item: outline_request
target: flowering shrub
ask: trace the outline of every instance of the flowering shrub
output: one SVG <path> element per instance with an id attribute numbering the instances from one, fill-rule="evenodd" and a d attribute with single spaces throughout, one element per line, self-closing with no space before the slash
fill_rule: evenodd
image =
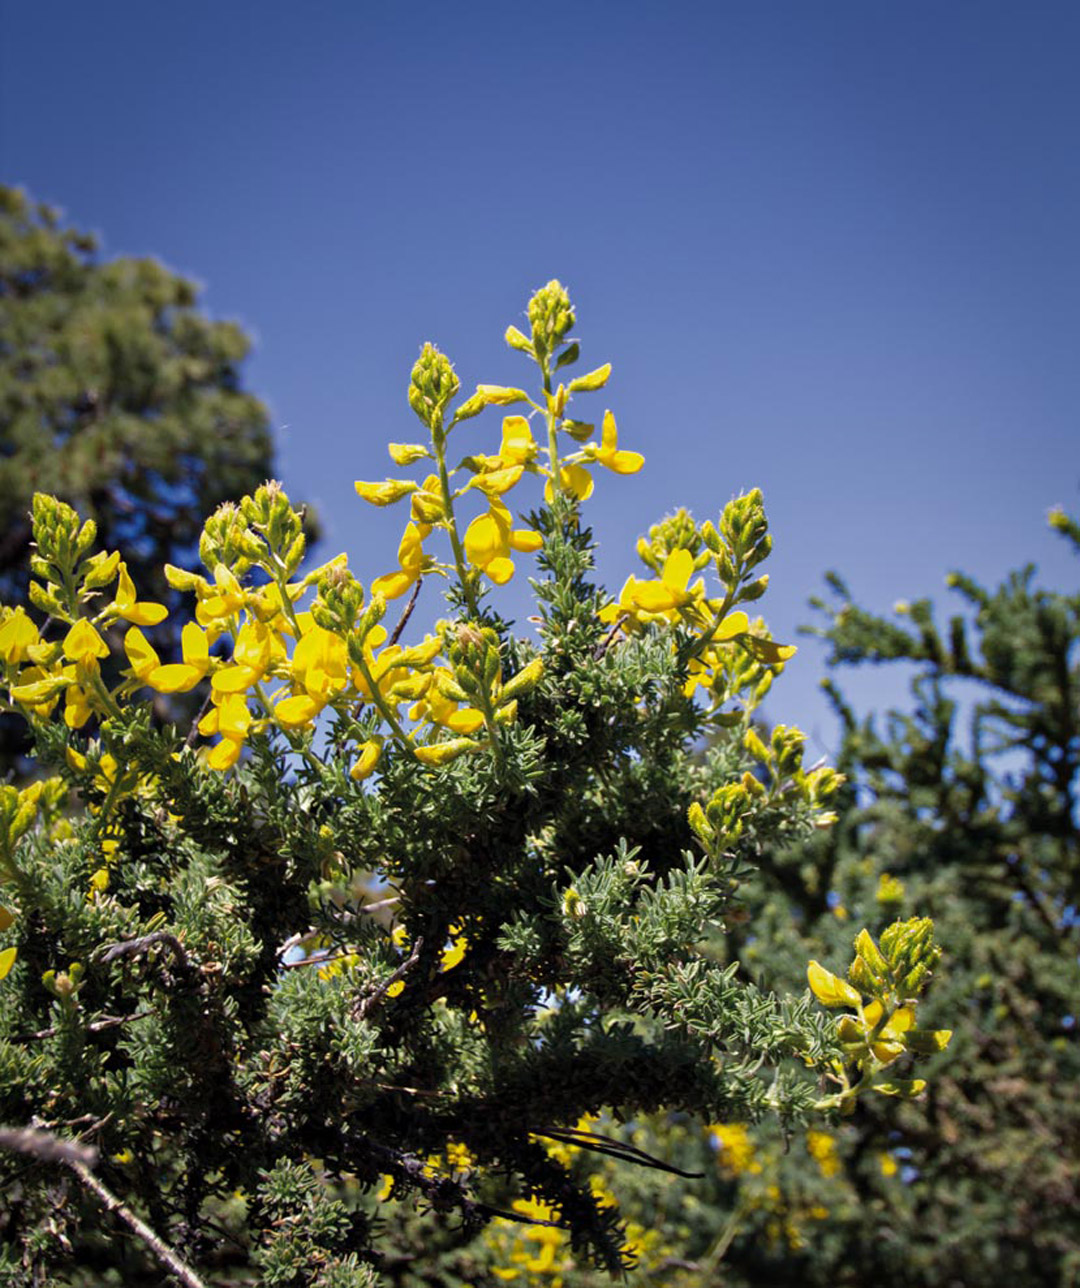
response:
<path id="1" fill-rule="evenodd" d="M 364 589 L 342 556 L 305 572 L 302 519 L 276 482 L 210 516 L 199 541 L 205 576 L 166 568 L 170 586 L 191 596 L 181 662 L 162 663 L 152 639 L 167 610 L 140 597 L 117 553 L 94 552 L 95 526 L 50 496 L 35 496 L 32 607 L 2 610 L 0 653 L 8 708 L 26 717 L 46 779 L 0 790 L 0 874 L 5 890 L 0 957 L 0 1093 L 6 1133 L 3 1267 L 12 1283 L 94 1282 L 159 1283 L 162 1266 L 180 1281 L 337 1286 L 401 1278 L 421 1253 L 388 1214 L 397 1206 L 434 1213 L 443 1250 L 465 1247 L 492 1218 L 517 1221 L 516 1242 L 494 1234 L 470 1265 L 470 1282 L 524 1281 L 574 1259 L 616 1274 L 651 1247 L 648 1233 L 623 1229 L 609 1187 L 582 1173 L 581 1154 L 657 1167 L 657 1161 L 580 1120 L 605 1108 L 619 1120 L 674 1106 L 706 1122 L 800 1121 L 849 1108 L 864 1089 L 914 1096 L 920 1084 L 892 1070 L 945 1039 L 914 1026 L 914 1002 L 936 957 L 929 922 L 897 923 L 880 940 L 860 934 L 849 982 L 812 963 L 812 994 L 849 1012 L 835 1024 L 810 996 L 775 997 L 701 949 L 706 930 L 741 919 L 739 893 L 759 853 L 829 823 L 837 773 L 803 765 L 803 735 L 781 725 L 765 740 L 752 715 L 790 655 L 746 609 L 764 594 L 770 541 L 760 491 L 732 499 L 712 524 L 680 512 L 653 526 L 638 547 L 645 569 L 613 598 L 594 584 L 586 505 L 595 487 L 644 465 L 620 440 L 613 415 L 578 420 L 576 405 L 608 384 L 609 365 L 558 383 L 580 355 L 569 296 L 553 281 L 529 301 L 529 336 L 511 326 L 505 338 L 538 368 L 538 391 L 483 384 L 463 400 L 452 364 L 428 344 L 413 369 L 407 398 L 424 429 L 422 440 L 389 445 L 399 476 L 355 485 L 364 502 L 407 509 L 395 565 Z M 491 596 L 535 555 L 536 637 L 515 637 Z M 160 697 L 192 691 L 204 699 L 191 728 L 160 722 Z M 447 614 L 421 634 L 411 628 L 425 583 L 444 588 Z M 504 408 L 497 452 L 482 454 L 470 419 Z"/>

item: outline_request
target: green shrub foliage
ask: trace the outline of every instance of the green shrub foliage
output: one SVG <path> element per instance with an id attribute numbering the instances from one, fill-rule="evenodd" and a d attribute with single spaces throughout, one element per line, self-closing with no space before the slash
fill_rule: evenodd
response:
<path id="1" fill-rule="evenodd" d="M 12 1284 L 258 1284 L 316 1288 L 408 1281 L 441 1258 L 440 1283 L 495 1282 L 546 1273 L 563 1256 L 618 1276 L 647 1246 L 579 1162 L 656 1165 L 614 1134 L 615 1124 L 670 1110 L 705 1123 L 768 1120 L 787 1127 L 852 1109 L 863 1092 L 917 1096 L 915 1003 L 937 955 L 928 922 L 913 917 L 831 955 L 806 987 L 778 996 L 719 958 L 708 936 L 745 918 L 742 890 L 760 858 L 827 825 L 839 775 L 803 764 L 803 736 L 783 727 L 763 742 L 750 717 L 791 652 L 744 610 L 763 594 L 770 542 L 760 492 L 737 497 L 700 528 L 683 513 L 656 525 L 640 548 L 648 576 L 629 579 L 616 600 L 593 583 L 588 496 L 644 463 L 619 443 L 613 414 L 580 420 L 611 373 L 606 365 L 559 383 L 580 352 L 567 292 L 553 281 L 529 301 L 530 336 L 511 327 L 506 340 L 536 366 L 538 391 L 483 384 L 465 399 L 449 360 L 426 345 L 407 389 L 423 438 L 389 445 L 399 477 L 355 485 L 364 501 L 408 509 L 395 566 L 364 589 L 341 557 L 305 572 L 302 520 L 276 482 L 212 513 L 199 538 L 204 574 L 166 567 L 168 586 L 186 599 L 181 661 L 163 660 L 153 642 L 167 608 L 139 594 L 119 553 L 97 548 L 95 523 L 41 492 L 33 500 L 32 610 L 5 608 L 0 633 L 6 703 L 31 725 L 42 777 L 28 788 L 0 787 L 0 876 L 4 903 L 0 981 L 3 1271 Z M 513 636 L 491 594 L 534 554 L 538 632 Z M 184 692 L 203 702 L 192 723 L 160 724 L 152 698 Z M 445 616 L 418 633 L 418 595 L 445 588 Z M 491 408 L 505 409 L 497 451 L 482 449 Z M 519 517 L 508 506 L 518 487 L 535 508 Z"/>

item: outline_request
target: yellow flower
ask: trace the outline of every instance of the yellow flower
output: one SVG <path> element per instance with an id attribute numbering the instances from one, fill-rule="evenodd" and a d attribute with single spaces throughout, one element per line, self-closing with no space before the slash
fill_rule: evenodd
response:
<path id="1" fill-rule="evenodd" d="M 248 620 L 240 629 L 235 640 L 232 663 L 217 671 L 211 681 L 214 692 L 237 693 L 242 692 L 260 681 L 273 663 L 275 651 L 280 656 L 284 656 L 284 647 L 274 632 L 265 624 L 257 620 Z"/>
<path id="2" fill-rule="evenodd" d="M 198 730 L 205 735 L 220 734 L 222 739 L 207 753 L 206 762 L 213 769 L 224 771 L 236 764 L 240 757 L 244 742 L 252 723 L 252 717 L 247 705 L 246 697 L 240 693 L 214 694 L 213 699 L 215 704 L 199 723 Z"/>
<path id="3" fill-rule="evenodd" d="M 156 625 L 166 618 L 168 610 L 164 605 L 152 602 L 137 602 L 135 588 L 125 564 L 121 562 L 118 582 L 113 602 L 110 608 L 113 614 L 136 625 Z"/>
<path id="4" fill-rule="evenodd" d="M 502 424 L 502 439 L 498 455 L 500 461 L 503 465 L 512 464 L 526 465 L 536 457 L 540 449 L 533 436 L 529 422 L 525 417 L 518 415 L 504 417 Z"/>
<path id="5" fill-rule="evenodd" d="M 77 682 L 78 667 L 74 666 L 64 667 L 64 674 L 69 676 L 72 681 L 65 690 L 65 698 L 64 721 L 68 728 L 79 729 L 83 727 L 95 711 L 91 703 L 91 694 Z"/>
<path id="6" fill-rule="evenodd" d="M 0 629 L 0 659 L 9 664 L 20 664 L 27 659 L 29 649 L 38 643 L 39 635 L 36 625 L 21 606 L 9 614 Z"/>
<path id="7" fill-rule="evenodd" d="M 152 673 L 161 666 L 160 658 L 139 627 L 133 626 L 126 633 L 124 639 L 124 648 L 130 664 L 132 676 L 145 684 Z"/>
<path id="8" fill-rule="evenodd" d="M 835 1137 L 829 1132 L 810 1130 L 806 1131 L 806 1143 L 807 1151 L 816 1162 L 823 1177 L 830 1178 L 841 1172 L 842 1166 L 837 1154 L 837 1143 Z"/>
<path id="9" fill-rule="evenodd" d="M 594 482 L 589 471 L 579 464 L 572 463 L 559 467 L 560 490 L 580 501 L 588 500 L 594 489 Z M 544 497 L 546 503 L 550 505 L 554 499 L 554 488 L 550 477 L 545 486 Z"/>
<path id="10" fill-rule="evenodd" d="M 480 569 L 497 585 L 503 585 L 514 575 L 514 565 L 509 556 L 511 551 L 531 552 L 539 549 L 543 543 L 540 534 L 526 530 L 513 530 L 510 511 L 500 502 L 493 499 L 487 512 L 474 519 L 466 531 L 464 539 L 465 554 L 471 564 Z"/>
<path id="11" fill-rule="evenodd" d="M 109 649 L 93 624 L 87 618 L 80 618 L 68 631 L 63 642 L 64 655 L 72 662 L 85 664 L 88 668 L 96 668 L 97 659 L 109 657 Z"/>
<path id="12" fill-rule="evenodd" d="M 490 498 L 495 498 L 503 495 L 518 483 L 523 473 L 523 465 L 511 465 L 504 468 L 494 470 L 476 475 L 468 484 L 469 488 L 481 491 Z"/>
<path id="13" fill-rule="evenodd" d="M 245 606 L 247 596 L 233 572 L 222 564 L 215 566 L 213 586 L 200 581 L 196 588 L 200 597 L 196 607 L 196 621 L 203 626 L 207 626 L 218 620 L 227 618 Z"/>
<path id="14" fill-rule="evenodd" d="M 371 587 L 372 593 L 382 595 L 386 600 L 400 597 L 418 580 L 424 570 L 425 560 L 422 542 L 431 529 L 425 525 L 420 526 L 411 522 L 406 527 L 398 551 L 399 571 L 376 578 Z"/>
<path id="15" fill-rule="evenodd" d="M 308 613 L 299 615 L 302 634 L 289 665 L 294 686 L 305 691 L 288 697 L 275 705 L 274 715 L 278 722 L 288 728 L 299 728 L 311 722 L 334 696 L 344 690 L 348 682 L 348 657 L 346 644 L 339 636 L 317 625 Z"/>
<path id="16" fill-rule="evenodd" d="M 356 761 L 350 770 L 350 777 L 355 781 L 359 782 L 365 779 L 374 771 L 381 753 L 383 739 L 379 738 L 372 738 L 362 743 L 356 748 L 359 754 Z"/>
<path id="17" fill-rule="evenodd" d="M 354 486 L 361 498 L 377 506 L 383 507 L 394 503 L 415 490 L 418 486 L 414 481 L 387 479 L 381 483 L 375 483 L 356 481 Z"/>
<path id="18" fill-rule="evenodd" d="M 618 450 L 616 421 L 611 411 L 606 411 L 603 419 L 601 444 L 598 449 L 593 445 L 586 449 L 588 458 L 619 474 L 630 474 L 638 472 L 644 464 L 644 458 L 640 453 Z"/>
<path id="19" fill-rule="evenodd" d="M 139 638 L 135 640 L 136 656 L 129 649 L 128 654 L 138 678 L 160 693 L 180 693 L 190 691 L 204 678 L 211 668 L 207 635 L 197 624 L 190 622 L 184 626 L 181 637 L 183 661 L 154 667 L 143 674 L 138 668 L 145 666 L 150 649 L 137 628 L 125 637 L 125 649 L 128 639 L 135 633 Z"/>
<path id="20" fill-rule="evenodd" d="M 734 1174 L 760 1172 L 761 1164 L 756 1161 L 756 1151 L 745 1123 L 716 1124 L 709 1129 L 713 1142 L 718 1149 L 720 1165 L 726 1170 Z"/>
<path id="21" fill-rule="evenodd" d="M 636 606 L 648 613 L 668 613 L 693 603 L 704 597 L 704 583 L 700 580 L 692 586 L 687 585 L 694 570 L 694 557 L 688 549 L 678 549 L 668 553 L 659 580 L 639 581 L 631 588 L 630 597 Z"/>

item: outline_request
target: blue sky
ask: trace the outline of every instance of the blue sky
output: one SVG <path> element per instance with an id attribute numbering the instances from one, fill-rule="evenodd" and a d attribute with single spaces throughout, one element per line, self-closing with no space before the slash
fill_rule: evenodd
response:
<path id="1" fill-rule="evenodd" d="M 1044 527 L 1051 504 L 1080 509 L 1078 410 L 1080 7 L 1064 2 L 789 0 L 667 4 L 584 0 L 576 5 L 301 3 L 0 3 L 0 176 L 63 208 L 72 223 L 99 231 L 107 254 L 152 254 L 205 284 L 204 307 L 242 323 L 257 341 L 246 384 L 271 406 L 285 486 L 320 506 L 328 555 L 345 548 L 364 579 L 389 569 L 402 518 L 363 506 L 351 482 L 393 472 L 384 444 L 417 436 L 403 393 L 420 342 L 431 338 L 454 359 L 463 382 L 521 382 L 527 365 L 501 343 L 534 288 L 559 276 L 576 301 L 585 366 L 614 363 L 612 382 L 590 409 L 616 411 L 622 446 L 646 453 L 646 470 L 633 478 L 602 477 L 590 507 L 604 576 L 614 590 L 634 567 L 633 540 L 646 525 L 682 503 L 703 520 L 748 486 L 763 488 L 776 542 L 764 611 L 779 638 L 791 638 L 826 567 L 838 568 L 870 608 L 927 593 L 944 600 L 943 573 L 957 565 L 990 582 L 1030 558 L 1050 585 L 1075 586 L 1075 562 Z M 823 651 L 807 641 L 774 692 L 768 715 L 809 729 L 822 751 L 833 744 L 832 723 L 817 692 Z M 498 438 L 497 416 L 463 425 L 473 451 Z M 865 702 L 897 692 L 875 673 L 850 686 Z M 518 573 L 511 609 L 526 614 Z"/>

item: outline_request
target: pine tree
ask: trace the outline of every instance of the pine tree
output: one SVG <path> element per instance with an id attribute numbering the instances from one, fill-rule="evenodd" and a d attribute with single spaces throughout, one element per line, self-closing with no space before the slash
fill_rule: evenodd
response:
<path id="1" fill-rule="evenodd" d="M 16 189 L 0 186 L 0 514 L 0 598 L 10 604 L 27 602 L 32 496 L 40 490 L 59 497 L 96 522 L 100 541 L 121 553 L 135 586 L 146 599 L 175 602 L 161 570 L 166 563 L 197 567 L 197 542 L 205 516 L 224 501 L 236 500 L 273 474 L 273 448 L 265 406 L 242 388 L 239 369 L 251 346 L 238 325 L 212 321 L 197 309 L 197 287 L 151 259 L 120 258 L 101 262 L 93 236 L 61 226 L 58 213 Z M 179 640 L 162 638 L 159 647 L 175 656 Z"/>

